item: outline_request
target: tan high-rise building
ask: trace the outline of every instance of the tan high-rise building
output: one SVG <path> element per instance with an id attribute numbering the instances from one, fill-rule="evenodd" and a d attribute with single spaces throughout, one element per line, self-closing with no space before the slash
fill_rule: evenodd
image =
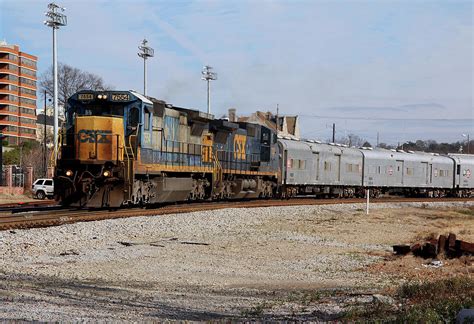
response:
<path id="1" fill-rule="evenodd" d="M 37 57 L 20 51 L 19 46 L 15 45 L 10 45 L 0 41 L 0 133 L 6 135 L 6 139 L 9 144 L 17 145 L 27 141 L 36 139 L 36 119 L 37 77 Z"/>

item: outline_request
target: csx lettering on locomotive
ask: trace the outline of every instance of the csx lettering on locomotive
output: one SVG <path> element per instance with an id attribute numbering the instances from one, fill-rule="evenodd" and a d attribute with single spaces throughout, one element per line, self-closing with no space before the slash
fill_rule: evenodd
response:
<path id="1" fill-rule="evenodd" d="M 110 135 L 113 133 L 109 130 L 87 130 L 83 129 L 78 131 L 78 136 L 79 142 L 84 143 L 96 143 L 96 141 L 100 144 L 111 143 L 111 140 Z"/>

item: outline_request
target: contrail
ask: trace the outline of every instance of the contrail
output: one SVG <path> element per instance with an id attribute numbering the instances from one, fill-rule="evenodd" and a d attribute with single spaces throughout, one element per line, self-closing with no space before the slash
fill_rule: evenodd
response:
<path id="1" fill-rule="evenodd" d="M 181 32 L 168 23 L 164 21 L 155 13 L 151 13 L 150 18 L 153 21 L 158 24 L 161 29 L 165 32 L 183 48 L 188 51 L 201 61 L 201 64 L 207 64 L 206 56 L 208 56 Z"/>

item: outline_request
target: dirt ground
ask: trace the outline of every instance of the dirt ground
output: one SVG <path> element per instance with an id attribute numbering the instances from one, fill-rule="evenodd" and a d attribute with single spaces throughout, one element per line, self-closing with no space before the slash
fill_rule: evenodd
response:
<path id="1" fill-rule="evenodd" d="M 0 204 L 21 203 L 34 201 L 38 201 L 34 199 L 33 199 L 31 194 L 16 195 L 4 194 L 0 194 Z"/>
<path id="2" fill-rule="evenodd" d="M 312 206 L 223 210 L 219 211 L 74 224 L 59 227 L 0 233 L 0 319 L 53 320 L 110 320 L 133 321 L 173 319 L 190 320 L 234 319 L 325 320 L 338 318 L 352 304 L 377 298 L 388 298 L 395 287 L 410 280 L 426 280 L 461 275 L 473 276 L 473 257 L 445 260 L 439 269 L 426 266 L 429 261 L 411 256 L 393 257 L 391 246 L 395 244 L 412 243 L 430 237 L 453 232 L 461 239 L 474 243 L 474 207 L 467 205 L 447 208 L 442 205 L 403 205 L 393 208 L 381 204 L 366 215 L 362 205 L 340 206 Z"/>

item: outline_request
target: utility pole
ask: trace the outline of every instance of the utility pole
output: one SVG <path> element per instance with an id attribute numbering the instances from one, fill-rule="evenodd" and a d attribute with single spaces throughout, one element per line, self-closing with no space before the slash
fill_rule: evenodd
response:
<path id="1" fill-rule="evenodd" d="M 332 142 L 335 143 L 335 139 L 336 125 L 337 124 L 333 123 L 332 138 Z"/>
<path id="2" fill-rule="evenodd" d="M 462 134 L 463 137 L 467 138 L 467 154 L 470 154 L 470 134 Z"/>
<path id="3" fill-rule="evenodd" d="M 59 27 L 67 25 L 67 16 L 57 11 L 59 10 L 64 12 L 65 8 L 59 6 L 54 3 L 51 3 L 47 5 L 49 11 L 45 13 L 49 20 L 43 21 L 45 25 L 52 28 L 53 32 L 53 69 L 54 91 L 53 101 L 54 105 L 54 155 L 55 159 L 57 158 L 58 140 L 58 79 L 57 56 L 57 48 L 56 31 Z"/>
<path id="4" fill-rule="evenodd" d="M 45 89 L 44 94 L 44 123 L 43 150 L 43 165 L 44 177 L 47 178 L 47 167 L 48 169 L 47 160 L 47 101 L 51 102 L 51 98 L 47 100 L 47 92 Z"/>
<path id="5" fill-rule="evenodd" d="M 142 45 L 138 47 L 141 52 L 137 53 L 139 57 L 143 58 L 144 62 L 144 88 L 143 93 L 146 97 L 147 91 L 147 74 L 146 61 L 149 57 L 153 57 L 154 55 L 154 49 L 148 46 L 147 45 L 148 42 L 145 38 L 142 42 Z"/>
<path id="6" fill-rule="evenodd" d="M 277 104 L 276 107 L 276 123 L 275 121 L 277 135 L 278 135 L 279 129 L 279 104 Z"/>
<path id="7" fill-rule="evenodd" d="M 379 132 L 377 132 L 377 146 L 375 147 L 379 147 Z"/>
<path id="8" fill-rule="evenodd" d="M 205 81 L 207 81 L 207 113 L 210 114 L 211 112 L 210 85 L 210 81 L 213 80 L 217 80 L 217 73 L 213 72 L 213 68 L 207 65 L 203 67 L 202 72 L 201 72 L 203 76 L 201 79 Z"/>

